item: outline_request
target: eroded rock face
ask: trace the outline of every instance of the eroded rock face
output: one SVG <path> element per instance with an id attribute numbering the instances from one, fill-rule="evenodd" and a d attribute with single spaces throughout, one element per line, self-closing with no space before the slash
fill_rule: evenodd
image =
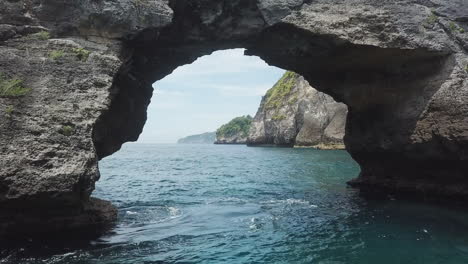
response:
<path id="1" fill-rule="evenodd" d="M 19 98 L 0 98 L 0 185 L 1 235 L 17 231 L 26 221 L 10 221 L 16 217 L 35 220 L 36 232 L 49 232 L 45 221 L 86 214 L 94 184 L 99 177 L 97 160 L 117 151 L 124 142 L 136 140 L 146 120 L 146 109 L 152 94 L 152 83 L 162 78 L 179 66 L 219 49 L 244 47 L 247 54 L 260 56 L 270 64 L 297 72 L 318 90 L 347 105 L 349 110 L 345 140 L 347 149 L 361 166 L 361 175 L 353 184 L 363 187 L 411 192 L 425 192 L 427 196 L 443 195 L 468 197 L 468 66 L 468 3 L 463 1 L 421 0 L 391 1 L 369 0 L 327 0 L 305 1 L 238 0 L 228 1 L 204 0 L 165 0 L 80 1 L 36 0 L 14 1 L 0 0 L 0 71 L 10 79 L 21 79 L 30 92 Z M 42 31 L 50 32 L 50 38 L 34 34 Z M 86 221 L 77 221 L 84 227 Z"/>
<path id="2" fill-rule="evenodd" d="M 266 94 L 262 99 L 261 104 L 252 124 L 248 140 L 248 145 L 265 145 L 288 146 L 295 146 L 299 147 L 304 146 L 325 149 L 344 149 L 343 139 L 345 130 L 347 108 L 344 104 L 335 102 L 331 97 L 316 90 L 301 76 L 292 72 L 287 72 L 283 76 Z"/>
<path id="3" fill-rule="evenodd" d="M 237 145 L 243 145 L 247 144 L 247 136 L 238 134 L 239 135 L 226 136 L 218 137 L 214 144 L 218 144 Z"/>
<path id="4" fill-rule="evenodd" d="M 129 2 L 113 3 L 80 2 L 66 3 L 62 1 L 0 1 L 0 71 L 3 81 L 18 79 L 28 91 L 26 95 L 17 97 L 0 93 L 0 238 L 11 234 L 19 238 L 22 234 L 29 236 L 35 233 L 60 232 L 66 230 L 101 229 L 115 219 L 117 211 L 110 203 L 89 198 L 99 177 L 98 158 L 92 136 L 94 127 L 98 119 L 112 103 L 114 78 L 125 60 L 120 53 L 122 42 L 113 38 L 125 36 L 142 28 L 145 24 L 138 26 L 136 7 Z M 171 17 L 158 4 L 149 15 L 156 17 L 158 13 L 164 13 L 156 20 L 169 22 Z M 112 24 L 103 24 L 106 19 Z"/>

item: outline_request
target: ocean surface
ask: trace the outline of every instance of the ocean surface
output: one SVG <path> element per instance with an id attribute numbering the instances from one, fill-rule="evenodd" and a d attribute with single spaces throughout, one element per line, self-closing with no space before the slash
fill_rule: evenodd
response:
<path id="1" fill-rule="evenodd" d="M 468 214 L 458 208 L 392 199 L 372 200 L 362 198 L 357 191 L 347 187 L 344 183 L 359 174 L 359 168 L 345 151 L 321 151 L 317 150 L 216 145 L 173 145 L 127 144 L 122 150 L 100 162 L 101 179 L 97 184 L 94 196 L 112 201 L 119 209 L 118 226 L 96 241 L 75 241 L 72 236 L 67 243 L 45 244 L 39 246 L 25 245 L 14 250 L 5 251 L 0 263 L 91 263 L 95 264 L 126 263 L 248 263 L 387 264 L 435 264 L 468 263 Z"/>

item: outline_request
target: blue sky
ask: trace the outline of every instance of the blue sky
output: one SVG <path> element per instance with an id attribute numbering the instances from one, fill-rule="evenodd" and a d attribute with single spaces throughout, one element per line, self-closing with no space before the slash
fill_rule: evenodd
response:
<path id="1" fill-rule="evenodd" d="M 152 85 L 155 89 L 151 103 L 148 109 L 148 119 L 143 132 L 138 141 L 142 143 L 174 143 L 180 138 L 190 135 L 214 131 L 220 126 L 235 117 L 249 114 L 254 116 L 258 108 L 261 98 L 269 88 L 271 88 L 282 75 L 284 70 L 267 65 L 264 61 L 257 57 L 243 55 L 244 49 L 234 49 L 230 50 L 217 51 L 210 55 L 198 58 L 194 63 L 177 68 L 174 72 Z"/>

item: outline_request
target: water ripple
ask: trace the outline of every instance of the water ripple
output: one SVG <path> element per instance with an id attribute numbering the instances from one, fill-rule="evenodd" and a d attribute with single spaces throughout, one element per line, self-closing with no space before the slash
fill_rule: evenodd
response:
<path id="1" fill-rule="evenodd" d="M 99 163 L 103 178 L 97 184 L 95 196 L 112 201 L 119 209 L 119 221 L 117 227 L 99 240 L 88 242 L 71 241 L 79 245 L 54 244 L 26 245 L 11 250 L 0 247 L 0 263 L 108 264 L 124 263 L 284 263 L 349 264 L 368 263 L 391 264 L 396 263 L 435 264 L 468 263 L 468 214 L 446 207 L 394 200 L 382 201 L 363 200 L 356 191 L 346 187 L 344 183 L 359 173 L 358 168 L 345 151 L 321 151 L 306 149 L 262 148 L 248 148 L 244 146 L 178 145 L 150 145 L 128 144 L 119 152 Z"/>

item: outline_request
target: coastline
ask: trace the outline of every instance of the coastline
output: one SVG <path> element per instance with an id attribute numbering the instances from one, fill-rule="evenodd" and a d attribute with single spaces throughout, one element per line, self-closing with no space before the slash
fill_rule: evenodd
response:
<path id="1" fill-rule="evenodd" d="M 293 148 L 308 148 L 322 150 L 346 150 L 346 146 L 343 144 L 320 144 L 316 145 L 308 146 L 298 145 L 294 145 Z"/>

